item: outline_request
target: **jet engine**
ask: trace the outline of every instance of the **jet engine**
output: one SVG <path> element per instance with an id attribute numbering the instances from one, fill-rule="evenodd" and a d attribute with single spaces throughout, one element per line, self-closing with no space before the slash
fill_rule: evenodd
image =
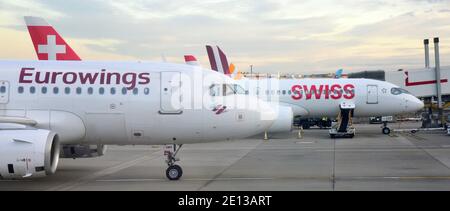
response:
<path id="1" fill-rule="evenodd" d="M 72 159 L 81 158 L 90 158 L 103 156 L 106 152 L 107 147 L 105 146 L 107 145 L 62 145 L 62 149 L 60 154 L 60 158 L 74 158 Z"/>
<path id="2" fill-rule="evenodd" d="M 48 130 L 36 129 L 10 129 L 6 130 L 0 130 L 0 178 L 7 179 L 18 179 L 32 177 L 34 178 L 47 176 L 55 173 L 59 162 L 60 146 L 57 134 Z"/>

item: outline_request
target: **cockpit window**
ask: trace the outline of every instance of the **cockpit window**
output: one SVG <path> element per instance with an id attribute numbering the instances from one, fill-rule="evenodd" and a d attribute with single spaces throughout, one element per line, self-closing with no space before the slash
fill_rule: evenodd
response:
<path id="1" fill-rule="evenodd" d="M 410 94 L 407 90 L 400 88 L 392 88 L 391 91 L 392 94 L 395 95 L 406 94 Z"/>
<path id="2" fill-rule="evenodd" d="M 232 85 L 228 84 L 224 84 L 223 87 L 224 85 L 224 96 L 234 95 L 235 93 L 235 92 Z"/>
<path id="3" fill-rule="evenodd" d="M 210 94 L 210 96 L 221 96 L 221 86 L 218 84 L 215 84 L 211 85 L 209 90 Z"/>
<path id="4" fill-rule="evenodd" d="M 239 85 L 235 84 L 213 84 L 212 86 L 211 84 L 209 91 L 211 96 L 220 96 L 239 95 L 245 95 L 246 93 L 244 89 Z"/>
<path id="5" fill-rule="evenodd" d="M 246 95 L 247 93 L 243 87 L 237 84 L 234 84 L 234 90 L 235 94 L 242 95 Z"/>

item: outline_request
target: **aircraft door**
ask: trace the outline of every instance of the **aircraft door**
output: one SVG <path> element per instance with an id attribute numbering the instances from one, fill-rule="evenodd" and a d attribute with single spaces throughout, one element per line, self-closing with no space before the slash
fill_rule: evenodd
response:
<path id="1" fill-rule="evenodd" d="M 182 114 L 182 102 L 181 85 L 182 87 L 181 78 L 181 72 L 161 72 L 161 84 L 160 105 L 161 109 L 159 114 Z"/>
<path id="2" fill-rule="evenodd" d="M 9 93 L 10 89 L 9 82 L 7 81 L 0 81 L 0 104 L 7 104 L 9 101 Z"/>
<path id="3" fill-rule="evenodd" d="M 367 88 L 367 104 L 378 104 L 378 86 L 376 85 L 368 85 Z"/>

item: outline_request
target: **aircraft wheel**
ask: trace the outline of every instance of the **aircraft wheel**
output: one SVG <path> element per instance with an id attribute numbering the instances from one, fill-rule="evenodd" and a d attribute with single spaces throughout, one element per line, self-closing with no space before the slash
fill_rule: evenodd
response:
<path id="1" fill-rule="evenodd" d="M 169 166 L 166 171 L 166 175 L 169 180 L 179 180 L 182 176 L 183 172 L 181 167 L 177 165 L 172 165 L 174 166 Z"/>
<path id="2" fill-rule="evenodd" d="M 332 139 L 336 138 L 336 135 L 334 134 L 330 134 L 330 136 Z"/>
<path id="3" fill-rule="evenodd" d="M 386 127 L 382 129 L 382 133 L 386 135 L 389 135 L 391 132 L 390 128 Z"/>

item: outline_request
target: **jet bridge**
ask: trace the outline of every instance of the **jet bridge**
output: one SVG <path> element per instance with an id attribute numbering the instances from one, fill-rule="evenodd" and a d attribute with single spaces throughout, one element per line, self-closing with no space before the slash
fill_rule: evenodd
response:
<path id="1" fill-rule="evenodd" d="M 353 138 L 355 134 L 355 129 L 353 126 L 353 119 L 352 119 L 354 114 L 355 104 L 353 103 L 347 103 L 345 102 L 340 104 L 340 112 L 337 118 L 338 122 L 334 125 L 332 127 L 329 131 L 330 137 L 333 138 L 344 137 Z"/>

